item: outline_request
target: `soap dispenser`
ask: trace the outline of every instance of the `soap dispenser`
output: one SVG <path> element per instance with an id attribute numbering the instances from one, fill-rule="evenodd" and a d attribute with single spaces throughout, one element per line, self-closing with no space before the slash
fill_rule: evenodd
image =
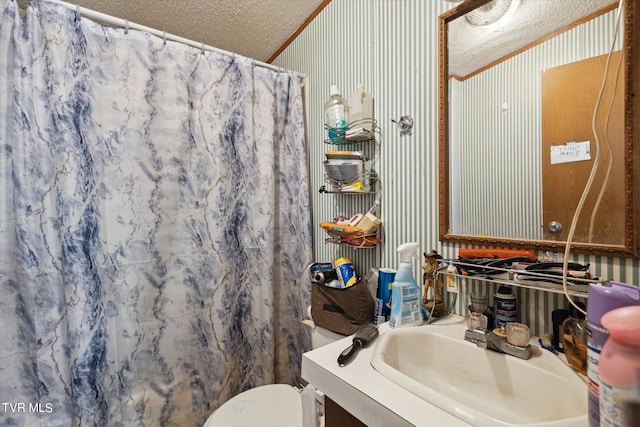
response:
<path id="1" fill-rule="evenodd" d="M 423 320 L 421 309 L 421 291 L 417 284 L 413 274 L 413 258 L 418 258 L 418 248 L 419 246 L 417 242 L 411 242 L 400 245 L 396 250 L 400 255 L 400 263 L 392 287 L 390 322 L 389 324 L 391 328 L 408 326 L 416 326 L 421 324 Z"/>

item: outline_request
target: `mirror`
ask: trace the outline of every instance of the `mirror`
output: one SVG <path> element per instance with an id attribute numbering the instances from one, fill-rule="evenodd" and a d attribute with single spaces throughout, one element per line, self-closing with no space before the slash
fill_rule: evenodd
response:
<path id="1" fill-rule="evenodd" d="M 640 89 L 639 53 L 640 7 L 634 0 L 623 0 L 617 42 L 612 43 L 618 15 L 618 2 L 612 0 L 468 0 L 439 16 L 439 237 L 441 241 L 490 246 L 532 248 L 559 252 L 564 249 L 571 223 L 594 163 L 598 163 L 591 190 L 584 200 L 571 246 L 573 252 L 640 257 L 640 151 L 640 97 L 634 96 Z M 503 8 L 497 22 L 486 25 L 497 5 Z M 602 85 L 606 69 L 608 78 Z M 539 5 L 544 14 L 535 10 Z"/>

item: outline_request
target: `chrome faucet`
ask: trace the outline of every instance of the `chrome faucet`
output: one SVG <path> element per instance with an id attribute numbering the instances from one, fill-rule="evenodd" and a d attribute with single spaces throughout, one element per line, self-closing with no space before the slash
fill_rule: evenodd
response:
<path id="1" fill-rule="evenodd" d="M 507 354 L 524 359 L 529 359 L 531 356 L 531 346 L 521 347 L 508 343 L 506 337 L 501 337 L 490 330 L 485 328 L 477 328 L 472 331 L 466 331 L 465 336 L 465 340 L 475 343 L 479 348 L 487 349 Z"/>

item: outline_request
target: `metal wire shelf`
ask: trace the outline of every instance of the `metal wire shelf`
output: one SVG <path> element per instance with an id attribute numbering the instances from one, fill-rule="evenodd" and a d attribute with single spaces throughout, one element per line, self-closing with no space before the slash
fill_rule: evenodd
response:
<path id="1" fill-rule="evenodd" d="M 328 138 L 323 141 L 327 144 L 336 145 L 344 145 L 374 141 L 379 130 L 377 126 L 377 120 L 373 118 L 366 118 L 350 122 L 347 126 L 335 128 L 331 128 L 336 132 L 338 136 L 332 139 Z M 372 130 L 362 128 L 362 131 L 354 134 L 349 134 L 349 130 L 370 125 Z M 326 123 L 324 126 L 326 131 L 328 132 L 330 128 Z"/>
<path id="2" fill-rule="evenodd" d="M 533 271 L 517 270 L 510 268 L 491 267 L 491 269 L 496 270 L 502 273 L 496 276 L 474 275 L 464 275 L 457 273 L 453 276 L 468 280 L 474 280 L 501 285 L 506 285 L 553 293 L 564 294 L 563 285 L 553 282 L 559 280 L 558 276 Z M 597 277 L 583 279 L 577 278 L 571 278 L 573 283 L 567 283 L 567 290 L 570 295 L 582 298 L 588 298 L 588 293 L 587 289 L 589 284 L 603 284 L 608 281 Z M 444 269 L 449 261 L 455 266 L 466 266 L 477 267 L 477 264 L 471 264 L 456 260 L 439 260 L 441 267 L 438 271 L 438 275 L 442 275 L 446 277 L 447 273 Z M 526 273 L 529 279 L 525 281 L 518 280 L 518 274 Z M 535 281 L 535 277 L 540 278 L 540 281 Z M 554 280 L 546 283 L 545 280 Z"/>
<path id="3" fill-rule="evenodd" d="M 378 176 L 377 172 L 373 171 L 365 171 L 359 175 L 352 181 L 348 183 L 332 179 L 325 174 L 324 177 L 325 185 L 321 186 L 319 190 L 320 193 L 343 194 L 376 194 L 376 187 Z"/>
<path id="4" fill-rule="evenodd" d="M 373 249 L 382 241 L 377 236 L 377 232 L 366 234 L 357 234 L 345 236 L 341 236 L 326 232 L 331 237 L 325 238 L 325 243 L 337 244 L 338 245 L 351 247 L 357 249 Z"/>

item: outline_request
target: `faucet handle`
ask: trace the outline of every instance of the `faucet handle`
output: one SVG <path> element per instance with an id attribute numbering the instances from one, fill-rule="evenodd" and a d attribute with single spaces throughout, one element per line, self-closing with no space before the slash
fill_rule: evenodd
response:
<path id="1" fill-rule="evenodd" d="M 467 321 L 467 326 L 468 330 L 472 331 L 477 328 L 487 328 L 487 324 L 488 322 L 487 317 L 483 314 L 475 312 L 471 312 Z"/>
<path id="2" fill-rule="evenodd" d="M 526 347 L 529 345 L 530 335 L 530 331 L 527 325 L 515 322 L 509 322 L 506 326 L 506 338 L 508 343 L 520 347 Z"/>

